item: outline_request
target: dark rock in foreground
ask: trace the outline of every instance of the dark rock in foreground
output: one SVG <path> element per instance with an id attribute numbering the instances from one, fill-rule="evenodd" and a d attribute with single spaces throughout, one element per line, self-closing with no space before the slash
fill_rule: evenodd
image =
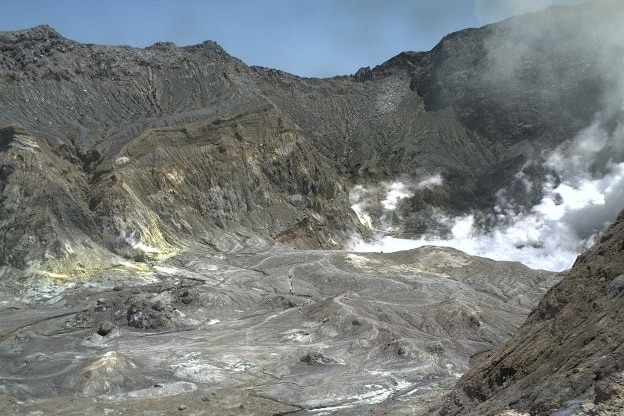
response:
<path id="1" fill-rule="evenodd" d="M 511 409 L 536 415 L 548 415 L 560 410 L 565 414 L 610 415 L 620 414 L 624 408 L 624 277 L 624 212 L 615 224 L 607 231 L 600 242 L 579 257 L 567 276 L 547 293 L 525 323 L 510 340 L 488 354 L 459 380 L 440 414 L 445 415 L 465 414 L 484 415 Z"/>

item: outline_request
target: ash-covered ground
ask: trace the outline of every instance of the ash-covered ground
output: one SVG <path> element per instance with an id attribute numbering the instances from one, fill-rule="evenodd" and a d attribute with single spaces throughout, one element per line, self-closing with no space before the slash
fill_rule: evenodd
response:
<path id="1" fill-rule="evenodd" d="M 45 285 L 23 282 L 5 287 L 0 305 L 2 318 L 0 345 L 0 412 L 4 414 L 83 415 L 87 408 L 93 414 L 204 414 L 382 414 L 425 414 L 468 368 L 471 359 L 510 336 L 549 287 L 560 279 L 557 274 L 529 269 L 518 263 L 497 262 L 467 255 L 453 249 L 429 247 L 393 254 L 322 251 L 296 251 L 284 247 L 262 248 L 247 247 L 248 254 L 209 257 L 200 252 L 189 252 L 154 263 L 120 264 L 92 278 L 68 282 L 47 278 Z"/>

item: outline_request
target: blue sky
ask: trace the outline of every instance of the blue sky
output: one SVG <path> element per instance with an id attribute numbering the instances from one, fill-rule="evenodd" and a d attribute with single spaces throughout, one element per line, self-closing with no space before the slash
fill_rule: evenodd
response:
<path id="1" fill-rule="evenodd" d="M 541 9 L 553 4 L 574 4 L 583 0 L 222 0 L 216 1 L 200 0 L 0 0 L 0 30 L 17 30 L 47 23 L 67 38 L 85 43 L 146 47 L 158 41 L 171 41 L 180 46 L 200 43 L 206 40 L 216 41 L 230 54 L 250 65 L 259 65 L 279 69 L 302 76 L 322 77 L 355 73 L 360 67 L 377 65 L 403 51 L 428 51 L 446 34 L 469 27 L 477 27 L 516 14 Z"/>

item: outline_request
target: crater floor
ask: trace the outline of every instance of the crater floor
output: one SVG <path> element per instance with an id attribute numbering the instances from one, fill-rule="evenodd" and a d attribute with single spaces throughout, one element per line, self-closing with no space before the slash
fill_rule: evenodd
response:
<path id="1" fill-rule="evenodd" d="M 4 414 L 81 414 L 87 409 L 94 414 L 169 414 L 178 410 L 190 414 L 330 414 L 352 414 L 388 412 L 392 414 L 425 414 L 469 367 L 469 360 L 510 336 L 548 288 L 560 279 L 555 273 L 529 269 L 518 263 L 497 262 L 467 255 L 454 249 L 429 247 L 397 253 L 353 253 L 342 251 L 299 251 L 277 246 L 264 251 L 213 257 L 196 250 L 138 268 L 132 273 L 116 267 L 88 280 L 51 281 L 34 288 L 29 282 L 7 284 L 0 304 L 0 412 Z"/>

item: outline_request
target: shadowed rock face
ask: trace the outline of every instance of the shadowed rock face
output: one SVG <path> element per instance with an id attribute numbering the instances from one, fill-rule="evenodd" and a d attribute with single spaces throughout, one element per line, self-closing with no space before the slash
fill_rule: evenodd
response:
<path id="1" fill-rule="evenodd" d="M 560 8 L 446 36 L 431 52 L 405 52 L 376 67 L 329 79 L 305 79 L 271 69 L 246 66 L 212 42 L 181 48 L 163 42 L 144 49 L 80 44 L 66 39 L 48 26 L 0 34 L 0 268 L 4 288 L 0 293 L 0 414 L 81 414 L 87 408 L 98 413 L 176 412 L 188 410 L 201 414 L 275 414 L 319 412 L 429 414 L 473 360 L 492 366 L 475 368 L 442 409 L 448 414 L 474 410 L 484 399 L 483 409 L 546 412 L 588 399 L 600 410 L 620 407 L 622 375 L 617 307 L 621 294 L 621 221 L 605 235 L 603 242 L 580 259 L 564 282 L 549 293 L 521 330 L 532 349 L 515 339 L 487 356 L 489 350 L 509 338 L 560 275 L 470 256 L 451 249 L 425 248 L 408 252 L 355 254 L 338 250 L 354 233 L 366 233 L 350 208 L 349 189 L 356 184 L 403 178 L 416 181 L 440 173 L 444 184 L 417 192 L 396 210 L 396 221 L 415 218 L 412 228 L 427 227 L 428 210 L 435 207 L 458 213 L 491 205 L 496 191 L 514 182 L 517 171 L 537 160 L 522 172 L 535 182 L 532 190 L 509 187 L 509 197 L 529 205 L 540 197 L 541 155 L 571 137 L 605 107 L 604 94 L 616 81 L 618 56 L 599 47 L 601 28 L 609 31 L 617 15 L 586 40 L 569 27 L 595 17 L 593 7 Z M 607 131 L 615 129 L 618 112 L 601 115 Z M 497 391 L 508 392 L 510 399 L 495 399 Z M 591 71 L 597 61 L 610 70 Z M 532 28 L 520 38 L 517 27 Z M 561 49 L 543 49 L 557 41 Z"/>
<path id="2" fill-rule="evenodd" d="M 623 348 L 624 320 L 621 312 L 624 305 L 624 214 L 620 214 L 618 220 L 605 234 L 600 242 L 579 257 L 567 276 L 547 293 L 525 323 L 511 339 L 490 353 L 460 379 L 440 414 L 493 414 L 509 408 L 532 414 L 552 414 L 557 411 L 567 414 L 618 414 L 624 407 L 624 352 Z"/>

